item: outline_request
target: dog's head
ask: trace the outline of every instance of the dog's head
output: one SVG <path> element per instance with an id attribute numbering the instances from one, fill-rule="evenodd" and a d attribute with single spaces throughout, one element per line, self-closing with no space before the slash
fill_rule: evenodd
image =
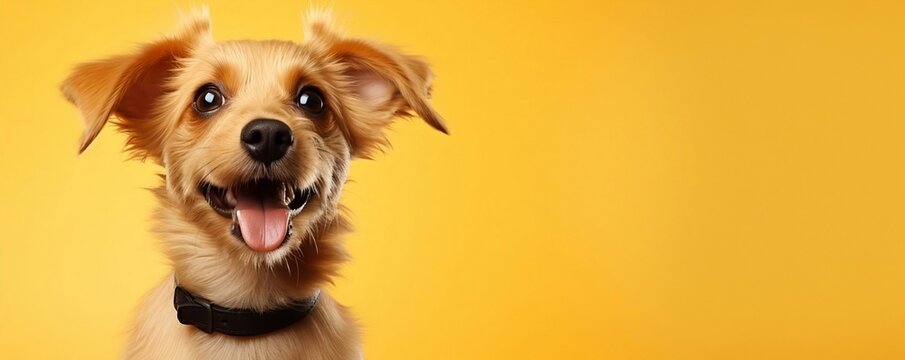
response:
<path id="1" fill-rule="evenodd" d="M 404 55 L 390 47 L 338 34 L 322 16 L 309 21 L 305 42 L 271 41 L 213 41 L 208 18 L 205 11 L 189 17 L 176 35 L 143 46 L 134 53 L 79 65 L 62 85 L 63 94 L 81 110 L 87 127 L 81 139 L 80 152 L 85 150 L 112 115 L 128 137 L 127 147 L 136 157 L 153 160 L 166 167 L 166 196 L 169 203 L 178 205 L 209 241 L 245 257 L 273 263 L 293 250 L 326 219 L 336 215 L 341 187 L 346 180 L 349 160 L 366 156 L 385 145 L 384 129 L 394 117 L 414 113 L 436 129 L 446 133 L 446 127 L 428 102 L 432 75 L 428 64 L 418 58 Z"/>

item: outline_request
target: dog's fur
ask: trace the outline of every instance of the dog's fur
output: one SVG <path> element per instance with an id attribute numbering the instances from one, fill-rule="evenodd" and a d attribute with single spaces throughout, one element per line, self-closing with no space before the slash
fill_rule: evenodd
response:
<path id="1" fill-rule="evenodd" d="M 306 39 L 299 43 L 284 41 L 213 41 L 206 9 L 188 15 L 176 35 L 143 46 L 132 54 L 82 64 L 62 83 L 63 94 L 82 111 L 86 125 L 79 150 L 84 151 L 112 115 L 128 139 L 127 149 L 135 158 L 152 160 L 166 168 L 161 186 L 153 191 L 160 204 L 153 216 L 155 228 L 174 271 L 150 293 L 140 308 L 123 354 L 129 359 L 349 359 L 361 357 L 358 325 L 348 310 L 322 291 L 316 309 L 306 318 L 282 330 L 255 337 L 235 337 L 219 334 L 208 334 L 177 322 L 172 300 L 175 283 L 222 306 L 260 310 L 273 309 L 313 294 L 332 278 L 346 257 L 340 238 L 350 228 L 338 201 L 352 159 L 367 157 L 387 144 L 383 132 L 393 118 L 413 113 L 438 130 L 447 132 L 443 121 L 428 103 L 432 75 L 429 64 L 418 58 L 405 55 L 390 47 L 340 34 L 323 11 L 308 16 Z M 317 189 L 305 209 L 291 220 L 294 232 L 280 248 L 267 252 L 254 252 L 230 233 L 230 220 L 216 213 L 197 189 L 203 181 L 223 186 L 264 176 Z M 240 146 L 239 134 L 244 125 L 257 118 L 279 119 L 289 125 L 296 139 L 285 158 L 268 166 L 253 162 Z M 195 91 L 208 82 L 222 87 L 227 103 L 212 116 L 200 116 L 192 107 Z M 319 87 L 327 103 L 327 110 L 319 116 L 310 116 L 291 102 L 300 83 Z"/>

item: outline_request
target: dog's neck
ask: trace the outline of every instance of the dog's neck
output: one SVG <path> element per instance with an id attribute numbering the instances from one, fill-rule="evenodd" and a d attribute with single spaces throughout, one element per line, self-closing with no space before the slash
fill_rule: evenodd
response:
<path id="1" fill-rule="evenodd" d="M 313 295 L 337 273 L 340 264 L 347 258 L 340 238 L 349 228 L 348 222 L 340 215 L 334 216 L 309 234 L 309 238 L 303 239 L 298 249 L 288 254 L 277 264 L 271 265 L 250 263 L 242 259 L 233 248 L 217 245 L 216 239 L 198 239 L 200 231 L 198 221 L 186 215 L 180 207 L 170 205 L 165 196 L 158 196 L 162 206 L 158 209 L 158 222 L 153 229 L 163 242 L 165 252 L 172 262 L 175 279 L 180 286 L 223 307 L 249 309 L 263 311 L 278 308 Z"/>

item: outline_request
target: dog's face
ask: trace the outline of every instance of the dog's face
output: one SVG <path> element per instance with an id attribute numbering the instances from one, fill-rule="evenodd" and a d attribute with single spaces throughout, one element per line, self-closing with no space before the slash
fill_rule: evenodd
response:
<path id="1" fill-rule="evenodd" d="M 351 148 L 337 123 L 343 107 L 355 100 L 346 98 L 334 85 L 336 74 L 331 74 L 311 51 L 302 46 L 287 42 L 262 42 L 245 41 L 216 44 L 186 60 L 173 80 L 176 89 L 164 99 L 168 116 L 175 124 L 161 153 L 168 170 L 168 186 L 179 194 L 185 202 L 197 205 L 199 214 L 215 225 L 208 230 L 219 232 L 227 245 L 277 257 L 291 249 L 290 243 L 295 242 L 323 216 L 336 208 L 339 192 L 346 177 Z"/>
<path id="2" fill-rule="evenodd" d="M 144 46 L 137 53 L 80 65 L 63 84 L 64 94 L 83 111 L 88 129 L 82 139 L 81 151 L 89 145 L 111 115 L 116 115 L 120 128 L 128 134 L 128 148 L 138 157 L 152 159 L 166 167 L 166 194 L 169 203 L 178 205 L 209 241 L 233 254 L 255 261 L 275 263 L 298 247 L 323 221 L 336 215 L 340 191 L 346 179 L 350 159 L 364 157 L 386 143 L 382 132 L 393 117 L 413 112 L 437 129 L 446 132 L 441 119 L 428 104 L 431 76 L 429 66 L 420 59 L 403 55 L 390 48 L 339 35 L 322 20 L 310 23 L 306 42 L 264 41 L 214 42 L 206 13 L 189 19 L 177 36 Z"/>

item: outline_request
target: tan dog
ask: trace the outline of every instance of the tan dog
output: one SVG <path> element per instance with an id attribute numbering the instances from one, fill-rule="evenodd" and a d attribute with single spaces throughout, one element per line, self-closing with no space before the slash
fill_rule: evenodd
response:
<path id="1" fill-rule="evenodd" d="M 394 117 L 414 112 L 434 128 L 446 133 L 444 122 L 428 103 L 432 75 L 428 63 L 388 47 L 337 33 L 324 16 L 316 14 L 309 21 L 306 40 L 301 43 L 282 41 L 213 41 L 206 9 L 189 17 L 176 35 L 144 46 L 134 53 L 79 65 L 61 86 L 65 96 L 81 110 L 86 124 L 79 151 L 84 151 L 112 115 L 128 137 L 127 149 L 137 158 L 150 159 L 165 167 L 164 183 L 153 192 L 161 204 L 154 213 L 155 229 L 173 266 L 173 273 L 151 292 L 140 309 L 123 355 L 129 359 L 348 359 L 361 357 L 358 326 L 347 309 L 319 290 L 335 273 L 346 256 L 340 238 L 349 227 L 338 202 L 351 159 L 365 157 L 387 143 L 382 132 Z M 174 302 L 183 306 L 178 319 L 173 300 L 177 285 L 186 292 Z"/>

